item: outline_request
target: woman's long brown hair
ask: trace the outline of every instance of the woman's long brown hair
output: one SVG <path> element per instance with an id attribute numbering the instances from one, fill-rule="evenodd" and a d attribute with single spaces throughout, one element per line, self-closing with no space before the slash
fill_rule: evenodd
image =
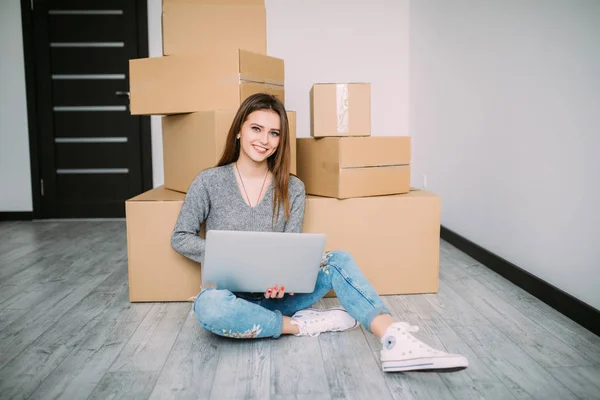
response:
<path id="1" fill-rule="evenodd" d="M 270 156 L 267 160 L 268 168 L 274 176 L 275 188 L 273 196 L 273 224 L 279 217 L 280 205 L 283 204 L 286 221 L 289 217 L 290 213 L 290 205 L 288 191 L 291 158 L 290 154 L 289 131 L 289 127 L 287 115 L 283 104 L 277 97 L 267 94 L 259 93 L 250 96 L 243 101 L 236 114 L 228 133 L 223 154 L 218 162 L 217 166 L 223 166 L 234 162 L 238 160 L 240 152 L 240 142 L 236 137 L 240 132 L 243 124 L 251 113 L 260 110 L 271 110 L 277 113 L 280 118 L 280 141 L 275 153 Z"/>

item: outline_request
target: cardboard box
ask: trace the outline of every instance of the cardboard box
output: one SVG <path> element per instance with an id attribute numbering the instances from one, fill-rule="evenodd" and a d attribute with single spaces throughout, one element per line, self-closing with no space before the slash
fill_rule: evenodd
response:
<path id="1" fill-rule="evenodd" d="M 308 194 L 331 197 L 342 199 L 346 198 L 406 193 L 410 190 L 410 168 L 411 148 L 409 136 L 396 136 L 384 137 L 375 137 L 313 138 L 297 138 L 297 158 L 298 176 L 304 183 Z"/>
<path id="2" fill-rule="evenodd" d="M 437 292 L 439 288 L 439 253 L 441 200 L 439 196 L 427 191 L 412 191 L 407 194 L 341 200 L 323 197 L 307 196 L 307 200 L 303 231 L 310 233 L 322 233 L 327 235 L 326 250 L 345 250 L 351 253 L 365 276 L 380 295 L 427 293 Z"/>
<path id="3" fill-rule="evenodd" d="M 284 102 L 284 60 L 238 49 L 224 49 L 222 50 L 192 55 L 177 55 L 130 60 L 130 110 L 132 115 L 166 115 L 218 109 L 237 109 L 244 99 L 254 93 L 265 92 L 274 94 Z"/>
<path id="4" fill-rule="evenodd" d="M 265 6 L 265 0 L 163 0 L 163 3 L 183 3 L 196 4 L 221 6 Z"/>
<path id="5" fill-rule="evenodd" d="M 226 48 L 241 49 L 266 55 L 266 12 L 264 1 L 246 0 L 214 1 L 200 0 L 163 0 L 162 24 L 163 32 L 163 51 L 165 55 L 189 54 Z"/>
<path id="6" fill-rule="evenodd" d="M 188 114 L 167 116 L 162 119 L 163 143 L 164 178 L 164 188 L 186 193 L 193 180 L 200 171 L 216 166 L 223 152 L 227 135 L 236 113 L 232 110 L 216 110 L 214 111 L 205 111 Z M 291 165 L 291 173 L 296 174 L 296 120 L 295 111 L 287 111 L 290 129 L 290 144 L 292 156 Z"/>
<path id="7" fill-rule="evenodd" d="M 296 111 L 287 111 L 288 119 L 288 123 L 290 131 L 289 139 L 290 141 L 290 153 L 291 157 L 290 162 L 290 173 L 296 175 L 297 173 L 297 145 L 296 122 Z"/>
<path id="8" fill-rule="evenodd" d="M 171 246 L 171 236 L 184 199 L 184 194 L 167 190 L 162 187 L 158 187 L 137 196 L 126 201 L 126 217 L 130 302 L 159 301 L 185 301 L 199 293 L 201 282 L 201 268 L 200 264 L 188 259 L 174 251 Z"/>
<path id="9" fill-rule="evenodd" d="M 315 84 L 311 89 L 310 95 L 311 117 L 311 136 L 316 137 L 339 136 L 371 136 L 371 96 L 369 83 L 351 83 L 339 84 L 329 83 L 327 84 Z"/>

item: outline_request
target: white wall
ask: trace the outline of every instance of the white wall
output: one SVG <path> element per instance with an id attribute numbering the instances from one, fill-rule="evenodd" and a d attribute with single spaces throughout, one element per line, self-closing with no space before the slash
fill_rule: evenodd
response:
<path id="1" fill-rule="evenodd" d="M 147 0 L 148 20 L 149 57 L 159 57 L 163 55 L 162 38 L 162 0 Z M 151 116 L 151 138 L 152 150 L 153 184 L 155 188 L 164 184 L 164 169 L 163 154 L 162 131 L 161 116 Z"/>
<path id="2" fill-rule="evenodd" d="M 371 82 L 372 110 L 372 136 L 408 135 L 408 0 L 266 0 L 267 14 L 267 51 L 269 55 L 285 59 L 286 108 L 297 111 L 297 136 L 302 137 L 310 136 L 309 93 L 312 84 L 320 82 Z"/>
<path id="3" fill-rule="evenodd" d="M 410 53 L 410 128 L 414 147 L 413 180 L 422 182 L 422 175 L 427 174 L 428 188 L 442 196 L 442 221 L 443 225 L 600 310 L 600 211 L 600 159 L 597 155 L 600 145 L 600 3 L 594 0 L 501 0 L 481 2 L 465 0 L 420 0 L 411 2 Z"/>
<path id="4" fill-rule="evenodd" d="M 0 1 L 0 52 L 2 56 L 0 63 L 0 211 L 32 211 L 32 199 L 26 99 L 21 17 L 19 0 Z"/>

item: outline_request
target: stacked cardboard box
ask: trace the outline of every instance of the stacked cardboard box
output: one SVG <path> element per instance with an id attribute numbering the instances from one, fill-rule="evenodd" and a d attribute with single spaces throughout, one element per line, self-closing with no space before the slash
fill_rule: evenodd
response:
<path id="1" fill-rule="evenodd" d="M 370 84 L 366 83 L 345 83 L 341 84 L 315 84 L 311 91 L 311 138 L 297 138 L 298 177 L 305 183 L 308 196 L 303 231 L 327 234 L 326 250 L 345 250 L 351 253 L 366 277 L 380 294 L 398 294 L 438 292 L 440 213 L 440 198 L 433 193 L 410 190 L 411 141 L 409 136 L 371 136 Z"/>
<path id="2" fill-rule="evenodd" d="M 176 253 L 171 247 L 170 238 L 187 189 L 197 173 L 216 164 L 235 113 L 242 101 L 253 93 L 266 92 L 285 99 L 283 60 L 266 55 L 266 12 L 263 0 L 163 0 L 163 57 L 130 60 L 131 113 L 135 115 L 162 115 L 165 185 L 126 201 L 130 301 L 185 301 L 197 294 L 201 284 L 200 265 Z M 346 84 L 316 84 L 311 91 L 311 137 L 294 140 L 296 133 L 296 114 L 289 110 L 292 158 L 291 170 L 304 181 L 308 194 L 303 231 L 328 234 L 327 250 L 340 249 L 350 251 L 379 294 L 421 293 L 438 291 L 440 199 L 432 193 L 410 190 L 410 137 L 371 137 L 371 93 L 369 83 Z"/>
<path id="3" fill-rule="evenodd" d="M 284 64 L 283 60 L 235 48 L 222 48 L 217 50 L 204 50 L 194 54 L 176 55 L 130 60 L 130 73 L 131 113 L 135 115 L 163 115 L 222 109 L 236 110 L 245 98 L 255 93 L 266 92 L 273 94 L 284 101 Z"/>
<path id="4" fill-rule="evenodd" d="M 128 200 L 126 205 L 129 270 L 130 301 L 184 301 L 197 294 L 200 288 L 200 265 L 177 254 L 171 247 L 170 238 L 185 195 L 193 179 L 201 170 L 215 166 L 220 158 L 228 131 L 239 105 L 250 95 L 260 92 L 271 93 L 284 101 L 284 60 L 266 55 L 266 12 L 264 0 L 163 0 L 163 56 L 130 60 L 130 109 L 132 115 L 162 115 L 165 185 Z M 296 115 L 291 110 L 288 114 L 290 126 L 292 158 L 291 172 L 296 173 L 295 146 Z"/>
<path id="5" fill-rule="evenodd" d="M 128 200 L 126 206 L 129 292 L 130 301 L 184 301 L 197 294 L 201 281 L 199 265 L 174 251 L 170 245 L 172 233 L 185 195 L 179 192 L 168 190 L 161 186 Z"/>

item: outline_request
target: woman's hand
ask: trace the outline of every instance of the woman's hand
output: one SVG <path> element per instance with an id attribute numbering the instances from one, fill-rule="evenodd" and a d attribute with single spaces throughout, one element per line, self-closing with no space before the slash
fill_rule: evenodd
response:
<path id="1" fill-rule="evenodd" d="M 285 290 L 284 286 L 278 287 L 277 285 L 273 287 L 268 289 L 265 293 L 265 298 L 283 298 L 284 294 L 285 294 Z M 294 293 L 289 293 L 290 295 L 294 295 Z"/>

